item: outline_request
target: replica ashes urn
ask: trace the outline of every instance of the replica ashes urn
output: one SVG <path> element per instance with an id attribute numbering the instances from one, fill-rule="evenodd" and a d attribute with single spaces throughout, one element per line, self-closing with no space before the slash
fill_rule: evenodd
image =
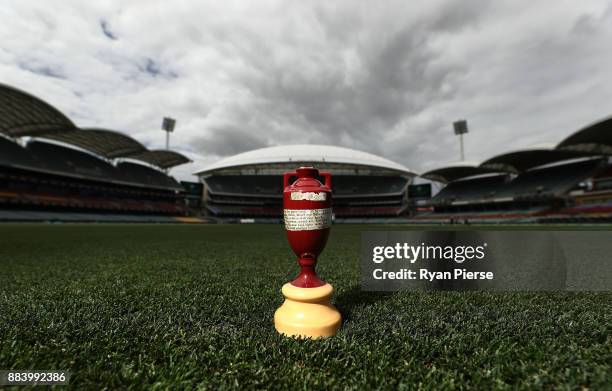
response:
<path id="1" fill-rule="evenodd" d="M 318 277 L 315 271 L 317 260 L 327 241 L 332 220 L 331 199 L 331 174 L 322 172 L 312 167 L 300 167 L 294 172 L 284 173 L 283 199 L 285 227 L 289 243 L 297 257 L 301 269 L 298 277 L 282 286 L 282 290 L 285 300 L 281 307 L 276 310 L 274 317 L 275 327 L 277 331 L 288 336 L 316 338 L 334 335 L 340 327 L 341 315 L 330 302 L 333 291 L 333 287 Z M 319 182 L 318 177 L 323 177 L 326 183 Z M 297 178 L 291 185 L 290 178 Z"/>

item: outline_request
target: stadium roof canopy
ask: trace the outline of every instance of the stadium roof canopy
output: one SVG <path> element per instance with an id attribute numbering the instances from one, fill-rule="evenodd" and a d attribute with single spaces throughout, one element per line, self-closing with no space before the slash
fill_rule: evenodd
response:
<path id="1" fill-rule="evenodd" d="M 18 89 L 0 83 L 0 132 L 10 137 L 47 135 L 56 132 L 64 131 L 77 128 L 72 121 L 54 107 L 42 100 Z"/>
<path id="2" fill-rule="evenodd" d="M 68 131 L 53 133 L 44 135 L 45 138 L 67 143 L 89 151 L 105 158 L 110 159 L 138 154 L 147 151 L 146 147 L 136 140 L 122 133 L 110 130 L 102 129 L 74 129 Z"/>
<path id="3" fill-rule="evenodd" d="M 515 173 L 519 173 L 537 167 L 567 160 L 591 156 L 593 154 L 568 150 L 559 150 L 544 148 L 534 148 L 515 151 L 502 154 L 493 157 L 480 164 L 480 167 L 500 171 L 505 171 Z"/>
<path id="4" fill-rule="evenodd" d="M 357 170 L 361 168 L 388 171 L 415 176 L 414 172 L 402 165 L 379 156 L 364 152 L 347 148 L 325 145 L 289 145 L 285 146 L 277 146 L 258 149 L 235 155 L 221 160 L 195 173 L 199 175 L 222 171 L 227 172 L 247 169 L 260 170 L 289 170 L 294 169 L 301 165 L 313 165 L 319 168 L 332 170 L 352 167 Z"/>
<path id="5" fill-rule="evenodd" d="M 453 164 L 428 171 L 422 174 L 421 177 L 439 182 L 446 183 L 475 176 L 487 174 L 500 173 L 500 170 L 484 167 L 482 167 L 475 163 L 462 163 Z"/>
<path id="6" fill-rule="evenodd" d="M 612 117 L 592 124 L 576 132 L 568 137 L 558 144 L 557 149 L 579 151 L 594 154 L 604 154 L 608 155 L 612 154 Z"/>
<path id="7" fill-rule="evenodd" d="M 158 167 L 165 169 L 191 162 L 191 160 L 185 156 L 177 152 L 166 150 L 147 150 L 136 155 L 129 156 L 129 158 L 145 162 Z"/>
<path id="8" fill-rule="evenodd" d="M 179 153 L 171 151 L 151 151 L 139 142 L 126 134 L 110 130 L 93 128 L 83 129 L 76 127 L 74 123 L 57 109 L 44 101 L 30 94 L 10 86 L 0 84 L 0 134 L 13 138 L 27 137 L 40 137 L 72 145 L 107 159 L 113 159 L 121 157 L 127 157 L 147 163 L 165 169 L 189 162 L 188 158 Z"/>

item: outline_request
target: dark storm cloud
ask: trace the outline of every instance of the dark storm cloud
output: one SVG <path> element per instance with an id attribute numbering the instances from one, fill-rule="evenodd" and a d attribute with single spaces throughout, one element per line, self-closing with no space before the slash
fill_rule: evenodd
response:
<path id="1" fill-rule="evenodd" d="M 356 61 L 363 67 L 355 79 L 347 80 L 347 67 L 337 53 L 333 54 L 336 67 L 325 68 L 326 59 L 319 59 L 309 53 L 301 51 L 295 54 L 307 63 L 320 61 L 322 66 L 318 72 L 305 74 L 301 66 L 277 68 L 274 63 L 256 61 L 250 62 L 260 65 L 258 77 L 253 80 L 244 80 L 252 94 L 262 101 L 268 112 L 297 123 L 310 133 L 296 136 L 302 141 L 340 144 L 349 142 L 352 146 L 383 154 L 388 147 L 381 143 L 381 134 L 397 125 L 405 118 L 419 112 L 434 102 L 452 97 L 455 92 L 452 88 L 442 89 L 444 84 L 466 71 L 462 64 L 431 65 L 444 54 L 432 49 L 430 40 L 436 30 L 451 31 L 461 29 L 474 24 L 486 9 L 475 2 L 473 7 L 461 7 L 458 1 L 429 23 L 420 22 L 404 27 L 381 39 L 376 39 L 378 31 L 369 29 L 366 21 L 351 30 L 356 34 L 365 31 L 375 39 L 368 45 L 354 44 L 354 35 L 345 35 L 339 46 L 353 49 Z M 347 27 L 343 21 L 324 17 L 320 15 L 326 33 L 331 34 Z M 415 149 L 407 145 L 407 149 Z"/>

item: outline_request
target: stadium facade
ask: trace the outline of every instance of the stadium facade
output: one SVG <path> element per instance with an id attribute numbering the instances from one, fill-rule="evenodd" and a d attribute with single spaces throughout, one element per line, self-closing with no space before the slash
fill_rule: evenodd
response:
<path id="1" fill-rule="evenodd" d="M 120 132 L 103 129 L 79 128 L 66 116 L 53 106 L 25 92 L 6 85 L 0 85 L 0 221 L 21 221 L 25 220 L 44 221 L 103 221 L 174 222 L 177 218 L 189 220 L 193 212 L 185 200 L 185 188 L 165 172 L 169 168 L 188 162 L 188 158 L 174 151 L 164 150 L 150 150 L 136 140 Z"/>
<path id="2" fill-rule="evenodd" d="M 612 117 L 583 128 L 555 145 L 544 148 L 525 149 L 501 154 L 490 158 L 479 164 L 458 164 L 445 166 L 423 173 L 423 177 L 445 184 L 441 191 L 430 200 L 423 201 L 420 206 L 428 210 L 415 216 L 415 222 L 483 222 L 552 223 L 581 222 L 612 222 Z"/>
<path id="3" fill-rule="evenodd" d="M 280 219 L 282 212 L 282 173 L 292 171 L 301 166 L 314 166 L 321 170 L 331 172 L 333 176 L 333 213 L 338 222 L 345 218 L 394 217 L 405 215 L 408 211 L 407 189 L 415 173 L 402 165 L 375 155 L 351 149 L 324 145 L 290 145 L 264 148 L 239 154 L 222 160 L 197 172 L 204 186 L 204 202 L 206 213 L 210 216 L 224 220 L 256 218 L 261 219 Z"/>

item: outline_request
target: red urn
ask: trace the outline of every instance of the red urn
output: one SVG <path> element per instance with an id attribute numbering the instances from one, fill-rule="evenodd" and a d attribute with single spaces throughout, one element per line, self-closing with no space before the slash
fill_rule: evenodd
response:
<path id="1" fill-rule="evenodd" d="M 311 167 L 300 167 L 294 172 L 288 172 L 284 174 L 284 192 L 283 196 L 285 228 L 290 246 L 298 257 L 298 262 L 301 268 L 300 275 L 290 283 L 295 286 L 302 288 L 314 288 L 327 284 L 317 276 L 315 269 L 317 258 L 322 251 L 327 241 L 332 220 L 331 203 L 331 174 L 319 171 Z M 323 185 L 318 179 L 318 177 L 322 177 L 326 180 Z M 290 178 L 297 178 L 294 182 L 290 184 Z"/>

